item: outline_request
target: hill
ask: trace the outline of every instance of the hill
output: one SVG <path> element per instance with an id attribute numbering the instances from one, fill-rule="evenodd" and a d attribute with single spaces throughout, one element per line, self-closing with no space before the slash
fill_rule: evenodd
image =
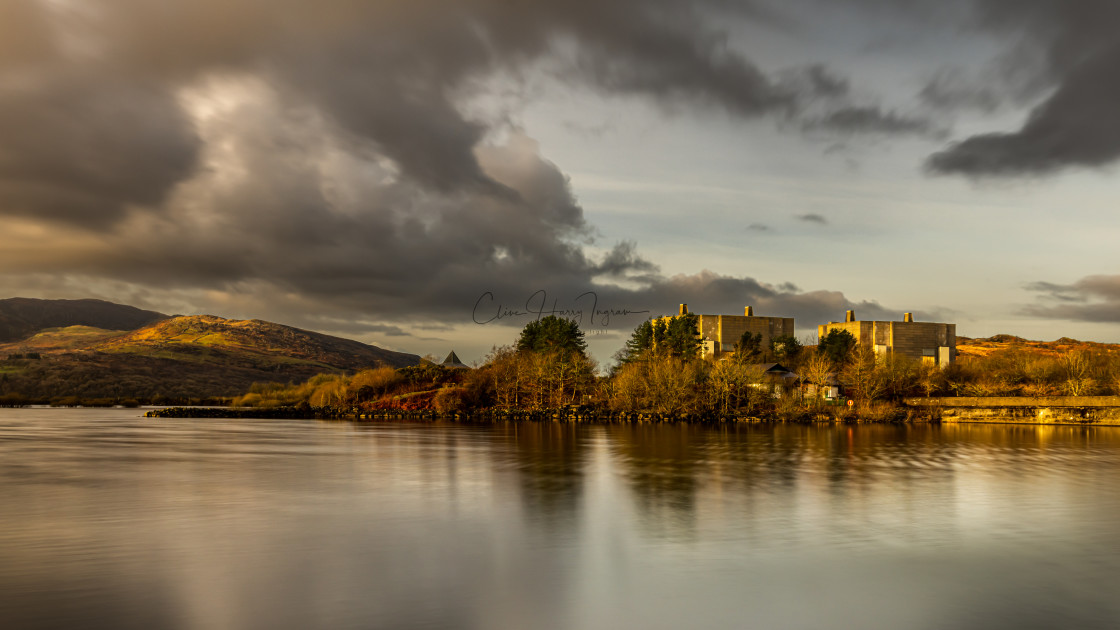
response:
<path id="1" fill-rule="evenodd" d="M 155 356 L 193 362 L 224 362 L 231 359 L 257 364 L 276 363 L 290 365 L 304 364 L 333 369 L 352 370 L 382 365 L 402 367 L 419 363 L 419 356 L 386 350 L 359 342 L 260 320 L 230 320 L 208 315 L 175 317 L 123 335 L 107 337 L 95 343 L 92 349 L 107 353 Z"/>
<path id="2" fill-rule="evenodd" d="M 1042 341 L 1030 340 L 1007 334 L 1001 334 L 986 338 L 957 337 L 957 358 L 976 357 L 987 357 L 1000 351 L 1013 350 L 1049 357 L 1056 357 L 1074 350 L 1085 350 L 1109 352 L 1117 351 L 1120 345 L 1106 343 L 1082 341 L 1065 337 L 1052 341 Z"/>
<path id="3" fill-rule="evenodd" d="M 0 394 L 17 394 L 38 401 L 69 397 L 178 402 L 238 395 L 245 392 L 254 382 L 300 382 L 320 373 L 350 371 L 379 366 L 401 367 L 420 363 L 417 355 L 393 352 L 355 341 L 258 320 L 239 321 L 206 315 L 165 318 L 135 330 L 114 331 L 83 325 L 43 329 L 20 341 L 0 343 L 0 370 Z"/>
<path id="4" fill-rule="evenodd" d="M 18 341 L 45 329 L 75 326 L 84 326 L 107 330 L 135 330 L 169 317 L 161 313 L 94 299 L 64 300 L 48 300 L 25 298 L 0 299 L 0 343 Z"/>

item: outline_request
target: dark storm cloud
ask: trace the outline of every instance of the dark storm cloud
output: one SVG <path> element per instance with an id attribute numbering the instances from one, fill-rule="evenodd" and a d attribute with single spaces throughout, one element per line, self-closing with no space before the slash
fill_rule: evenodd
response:
<path id="1" fill-rule="evenodd" d="M 982 26 L 991 30 L 1030 38 L 1045 50 L 1042 80 L 1053 88 L 1053 93 L 1035 107 L 1022 127 L 1016 131 L 979 134 L 954 143 L 929 158 L 926 165 L 932 173 L 974 176 L 1011 176 L 1051 174 L 1071 167 L 1097 167 L 1109 164 L 1120 158 L 1120 123 L 1114 114 L 1120 106 L 1120 85 L 1113 79 L 1120 60 L 1120 44 L 1116 42 L 1115 27 L 1120 21 L 1120 4 L 1109 0 L 1088 0 L 1081 2 L 1063 2 L 1056 0 L 1012 1 L 1008 0 L 977 0 L 978 15 Z"/>
<path id="2" fill-rule="evenodd" d="M 146 0 L 92 0 L 75 7 L 11 0 L 0 7 L 0 217 L 10 222 L 0 253 L 3 271 L 115 282 L 158 291 L 212 291 L 231 301 L 250 293 L 265 308 L 357 319 L 396 318 L 466 323 L 482 291 L 520 301 L 537 289 L 572 298 L 594 287 L 607 300 L 653 311 L 680 300 L 697 300 L 717 310 L 745 302 L 809 319 L 853 306 L 838 292 L 809 292 L 712 274 L 666 277 L 629 242 L 596 257 L 584 252 L 594 236 L 562 170 L 542 157 L 533 141 L 504 122 L 468 114 L 465 105 L 485 80 L 528 72 L 545 59 L 565 78 L 613 95 L 639 96 L 664 104 L 718 109 L 740 117 L 797 117 L 811 103 L 847 97 L 848 84 L 820 64 L 768 74 L 730 46 L 710 18 L 711 12 L 758 16 L 751 3 L 639 0 L 508 3 L 503 0 L 417 0 L 406 2 L 202 0 L 169 3 Z M 44 218 L 53 221 L 49 235 L 27 226 Z M 375 321 L 366 330 L 395 333 Z"/>
<path id="3" fill-rule="evenodd" d="M 353 138 L 355 151 L 374 151 L 392 160 L 402 175 L 428 190 L 513 195 L 483 174 L 474 152 L 493 124 L 464 115 L 460 102 L 478 80 L 498 71 L 516 71 L 541 58 L 571 59 L 565 76 L 611 94 L 636 94 L 663 103 L 685 103 L 719 108 L 740 116 L 796 113 L 806 98 L 846 93 L 847 85 L 819 64 L 772 78 L 726 44 L 725 36 L 711 25 L 710 15 L 731 13 L 765 20 L 766 11 L 750 2 L 643 0 L 508 3 L 497 0 L 436 1 L 363 3 L 339 0 L 310 4 L 293 0 L 264 3 L 249 0 L 154 3 L 144 0 L 92 0 L 79 9 L 15 0 L 3 4 L 0 24 L 0 182 L 4 213 L 44 215 L 87 225 L 111 225 L 137 206 L 153 211 L 197 167 L 198 145 L 175 94 L 208 75 L 248 73 L 270 82 L 288 103 L 309 105 Z"/>
<path id="4" fill-rule="evenodd" d="M 451 190 L 489 185 L 473 157 L 473 149 L 488 130 L 486 122 L 465 117 L 456 101 L 473 81 L 497 70 L 515 70 L 541 58 L 572 59 L 564 76 L 612 94 L 634 94 L 665 102 L 704 104 L 749 117 L 796 109 L 801 93 L 767 76 L 746 57 L 728 48 L 721 33 L 709 27 L 705 15 L 712 9 L 728 10 L 722 1 L 681 3 L 668 0 L 599 2 L 594 0 L 509 2 L 486 0 L 361 3 L 336 0 L 313 5 L 292 1 L 262 4 L 245 1 L 228 3 L 211 1 L 154 9 L 145 1 L 114 3 L 114 38 L 122 55 L 145 70 L 163 76 L 231 66 L 264 73 L 293 96 L 311 101 L 335 122 L 393 159 L 405 174 L 429 188 Z M 814 69 L 815 84 L 828 88 L 824 69 Z"/>
<path id="5" fill-rule="evenodd" d="M 109 65 L 85 60 L 73 62 L 64 54 L 63 20 L 52 21 L 42 4 L 23 0 L 12 0 L 0 6 L 0 214 L 19 215 L 77 223 L 96 228 L 118 221 L 132 206 L 158 207 L 172 185 L 191 174 L 199 144 L 188 120 L 164 84 L 134 81 Z"/>
<path id="6" fill-rule="evenodd" d="M 199 144 L 191 126 L 172 97 L 160 88 L 72 76 L 39 78 L 34 86 L 0 89 L 0 208 L 0 212 L 67 221 L 98 229 L 115 222 L 132 206 L 158 207 L 164 200 L 171 186 L 193 173 Z"/>
<path id="7" fill-rule="evenodd" d="M 1026 286 L 1027 290 L 1039 293 L 1042 302 L 1026 307 L 1023 313 L 1041 318 L 1091 322 L 1120 322 L 1120 275 L 1095 275 L 1088 276 L 1068 285 L 1064 285 L 1046 282 L 1035 282 Z"/>

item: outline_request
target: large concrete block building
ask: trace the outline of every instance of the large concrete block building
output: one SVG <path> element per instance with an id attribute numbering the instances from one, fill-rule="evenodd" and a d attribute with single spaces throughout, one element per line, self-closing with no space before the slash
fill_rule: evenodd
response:
<path id="1" fill-rule="evenodd" d="M 854 311 L 848 310 L 844 322 L 832 322 L 818 326 L 818 334 L 821 339 L 832 329 L 848 330 L 860 344 L 871 347 L 879 354 L 892 354 L 944 366 L 955 360 L 956 350 L 955 324 L 927 322 L 915 322 L 911 313 L 905 313 L 902 321 L 860 321 L 855 319 Z"/>
<path id="2" fill-rule="evenodd" d="M 762 347 L 767 347 L 773 338 L 784 335 L 794 335 L 794 318 L 755 316 L 751 306 L 745 306 L 743 315 L 719 315 L 697 314 L 699 332 L 702 339 L 702 352 L 704 356 L 712 356 L 719 358 L 722 354 L 734 352 L 735 345 L 747 331 L 761 336 Z M 688 314 L 687 304 L 680 304 L 678 316 Z"/>

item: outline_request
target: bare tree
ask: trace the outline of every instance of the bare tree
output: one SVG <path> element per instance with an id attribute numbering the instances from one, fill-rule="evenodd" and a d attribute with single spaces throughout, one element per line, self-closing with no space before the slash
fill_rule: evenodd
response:
<path id="1" fill-rule="evenodd" d="M 835 368 L 828 356 L 820 352 L 814 352 L 801 369 L 801 376 L 816 388 L 812 400 L 812 406 L 817 407 L 824 396 L 824 389 L 828 387 L 833 375 Z"/>
<path id="2" fill-rule="evenodd" d="M 1066 380 L 1064 386 L 1065 391 L 1072 396 L 1081 396 L 1089 394 L 1093 388 L 1094 384 L 1093 380 L 1090 376 L 1091 370 L 1091 362 L 1089 353 L 1081 349 L 1068 352 L 1062 356 L 1061 361 L 1066 374 Z"/>
<path id="3" fill-rule="evenodd" d="M 841 372 L 841 382 L 850 389 L 861 404 L 867 404 L 881 397 L 887 388 L 882 371 L 877 369 L 877 356 L 871 348 L 864 346 L 857 346 L 851 354 L 850 360 Z"/>
<path id="4" fill-rule="evenodd" d="M 918 366 L 916 377 L 918 386 L 927 398 L 931 397 L 934 392 L 939 391 L 945 387 L 946 383 L 946 379 L 943 368 L 931 362 L 923 362 Z"/>
<path id="5" fill-rule="evenodd" d="M 758 390 L 753 386 L 763 381 L 763 372 L 758 366 L 733 360 L 715 361 L 709 370 L 706 388 L 711 402 L 709 407 L 721 414 L 727 414 L 744 408 L 748 410 L 753 407 L 758 398 Z"/>
<path id="6" fill-rule="evenodd" d="M 655 358 L 647 363 L 649 368 L 648 377 L 649 404 L 654 410 L 662 414 L 677 414 L 695 408 L 699 385 L 703 379 L 702 361 L 669 356 Z"/>

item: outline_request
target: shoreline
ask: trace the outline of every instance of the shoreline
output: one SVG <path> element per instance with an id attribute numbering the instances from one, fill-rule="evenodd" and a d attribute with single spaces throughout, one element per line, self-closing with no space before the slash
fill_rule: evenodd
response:
<path id="1" fill-rule="evenodd" d="M 577 408 L 565 410 L 482 410 L 470 412 L 440 412 L 432 410 L 395 410 L 365 411 L 349 409 L 280 407 L 275 408 L 171 407 L 148 411 L 143 415 L 148 418 L 211 419 L 306 419 L 361 421 L 397 421 L 486 423 L 499 422 L 543 422 L 589 424 L 656 424 L 681 422 L 716 425 L 734 423 L 851 424 L 997 424 L 1095 426 L 1120 426 L 1120 407 L 1015 407 L 1001 406 L 948 408 L 927 406 L 923 408 L 908 405 L 861 415 L 857 412 L 807 412 L 791 416 L 771 412 L 751 415 L 661 414 L 652 412 L 606 413 Z"/>

